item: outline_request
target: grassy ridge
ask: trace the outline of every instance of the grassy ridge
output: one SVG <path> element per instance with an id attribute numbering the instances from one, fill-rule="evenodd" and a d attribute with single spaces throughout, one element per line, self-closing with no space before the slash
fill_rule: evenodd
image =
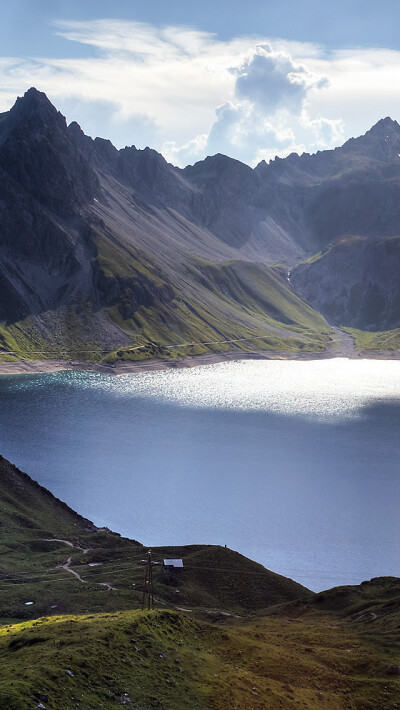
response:
<path id="1" fill-rule="evenodd" d="M 354 337 L 356 349 L 361 351 L 365 350 L 388 351 L 388 352 L 400 350 L 400 328 L 392 330 L 376 332 L 358 330 L 353 328 L 343 328 Z"/>
<path id="2" fill-rule="evenodd" d="M 106 614 L 46 618 L 0 628 L 0 657 L 4 675 L 0 685 L 0 709 L 5 710 L 28 710 L 41 700 L 48 710 L 79 708 L 87 710 L 125 706 L 132 709 L 195 710 L 232 710 L 273 710 L 295 708 L 310 710 L 323 707 L 332 710 L 393 710 L 400 699 L 400 679 L 391 670 L 397 665 L 399 651 L 398 636 L 393 630 L 386 631 L 386 648 L 382 647 L 380 629 L 371 633 L 372 624 L 354 619 L 344 620 L 337 612 L 321 611 L 303 604 L 275 611 L 274 616 L 245 622 L 239 619 L 225 621 L 222 626 L 203 622 L 189 615 L 166 610 L 151 612 L 131 611 Z M 398 607 L 391 621 L 399 623 Z"/>
<path id="3" fill-rule="evenodd" d="M 168 304 L 158 304 L 149 308 L 139 307 L 131 319 L 123 321 L 117 307 L 109 310 L 109 316 L 121 327 L 133 334 L 136 341 L 135 346 L 121 347 L 105 356 L 103 362 L 113 362 L 117 360 L 145 360 L 153 357 L 171 359 L 211 352 L 223 352 L 231 350 L 250 352 L 255 350 L 320 352 L 325 349 L 329 339 L 330 328 L 324 319 L 293 292 L 286 279 L 275 269 L 240 261 L 233 261 L 217 265 L 196 258 L 190 268 L 190 281 L 196 285 L 196 294 L 180 299 L 178 289 L 176 298 Z"/>
<path id="4" fill-rule="evenodd" d="M 148 551 L 136 541 L 129 540 L 107 530 L 98 529 L 5 460 L 0 458 L 0 494 L 3 504 L 0 509 L 0 618 L 22 619 L 63 612 L 83 613 L 87 610 L 95 612 L 120 610 L 141 607 L 145 571 L 142 562 Z M 251 612 L 275 603 L 311 595 L 308 590 L 291 580 L 271 572 L 231 550 L 216 546 L 193 546 L 153 548 L 155 594 L 161 606 L 189 605 L 194 609 L 208 607 L 230 612 Z M 163 558 L 183 557 L 185 567 L 183 575 L 163 574 L 162 564 Z M 60 567 L 70 560 L 69 567 L 81 577 L 81 582 L 70 570 Z"/>
<path id="5" fill-rule="evenodd" d="M 3 619 L 0 628 L 0 710 L 29 710 L 41 704 L 48 710 L 107 710 L 123 706 L 135 710 L 268 710 L 302 709 L 355 710 L 394 710 L 400 702 L 400 638 L 400 579 L 382 578 L 353 587 L 341 587 L 315 595 L 294 582 L 273 573 L 229 549 L 213 546 L 155 547 L 152 560 L 161 563 L 164 557 L 183 557 L 184 570 L 166 574 L 159 563 L 153 567 L 157 611 L 141 612 L 146 548 L 109 531 L 96 528 L 6 461 L 0 458 L 0 613 Z M 83 582 L 60 565 L 70 558 L 70 568 L 81 576 Z"/>

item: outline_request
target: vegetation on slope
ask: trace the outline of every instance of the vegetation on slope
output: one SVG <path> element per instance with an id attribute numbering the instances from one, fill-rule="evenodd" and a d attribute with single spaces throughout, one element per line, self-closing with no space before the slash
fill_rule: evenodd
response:
<path id="1" fill-rule="evenodd" d="M 345 328 L 345 330 L 351 334 L 355 341 L 356 348 L 361 351 L 386 351 L 388 352 L 400 350 L 400 328 L 378 332 L 364 331 L 351 328 Z"/>
<path id="2" fill-rule="evenodd" d="M 153 357 L 178 359 L 183 356 L 213 352 L 242 351 L 319 352 L 325 349 L 329 340 L 330 328 L 324 319 L 294 293 L 287 281 L 278 270 L 237 260 L 218 265 L 195 258 L 189 270 L 189 279 L 194 285 L 193 292 L 182 297 L 176 287 L 174 298 L 167 303 L 155 302 L 151 305 L 138 307 L 129 318 L 123 320 L 119 305 L 108 310 L 110 318 L 134 338 L 135 344 L 119 348 L 105 356 L 103 362 L 113 362 L 117 360 L 143 360 Z"/>
<path id="3" fill-rule="evenodd" d="M 161 563 L 153 566 L 156 610 L 140 611 L 147 549 L 110 531 L 97 529 L 5 460 L 0 458 L 0 494 L 3 502 L 0 512 L 0 607 L 2 618 L 0 629 L 0 710 L 73 710 L 106 710 L 123 706 L 132 710 L 284 710 L 295 707 L 301 710 L 377 710 L 394 710 L 400 702 L 400 579 L 383 577 L 354 587 L 340 587 L 315 595 L 294 582 L 274 574 L 229 549 L 213 546 L 162 547 L 153 549 L 153 562 L 162 562 L 164 557 L 183 557 L 184 569 L 164 574 Z M 83 582 L 71 573 L 71 569 L 82 577 Z"/>
<path id="4" fill-rule="evenodd" d="M 147 549 L 135 541 L 129 540 L 107 530 L 99 529 L 81 517 L 5 460 L 0 458 L 0 495 L 3 501 L 0 512 L 0 618 L 22 619 L 63 612 L 83 613 L 87 610 L 94 612 L 141 607 Z M 155 596 L 162 606 L 188 605 L 194 608 L 213 608 L 236 613 L 251 612 L 275 603 L 311 595 L 308 590 L 291 580 L 271 572 L 231 550 L 215 546 L 191 546 L 153 548 Z M 175 575 L 163 573 L 162 559 L 182 557 L 184 561 L 184 571 Z"/>
<path id="5" fill-rule="evenodd" d="M 397 594 L 397 608 L 385 616 L 389 628 L 373 627 L 375 622 L 354 617 L 347 619 L 336 611 L 320 611 L 309 604 L 299 603 L 283 609 L 276 608 L 273 615 L 251 620 L 227 619 L 221 624 L 209 623 L 193 618 L 193 614 L 163 610 L 151 612 L 132 611 L 104 614 L 46 618 L 2 627 L 0 631 L 0 656 L 4 674 L 0 686 L 0 709 L 5 710 L 28 710 L 42 703 L 47 710 L 98 710 L 124 706 L 133 710 L 149 710 L 154 708 L 166 710 L 232 710 L 283 710 L 295 707 L 301 710 L 314 710 L 322 707 L 331 710 L 394 710 L 400 701 L 400 680 L 397 669 L 400 651 L 397 630 L 399 619 L 399 598 Z"/>
<path id="6" fill-rule="evenodd" d="M 217 264 L 188 256 L 174 275 L 160 266 L 140 249 L 100 226 L 92 225 L 90 231 L 90 244 L 96 255 L 91 262 L 93 286 L 91 294 L 78 293 L 73 302 L 65 303 L 56 310 L 44 311 L 38 316 L 30 315 L 14 322 L 0 324 L 0 362 L 22 357 L 29 359 L 74 359 L 108 363 L 123 360 L 142 360 L 158 358 L 175 360 L 187 355 L 197 355 L 209 352 L 245 351 L 322 352 L 329 342 L 330 329 L 325 319 L 295 294 L 281 270 L 238 260 Z"/>

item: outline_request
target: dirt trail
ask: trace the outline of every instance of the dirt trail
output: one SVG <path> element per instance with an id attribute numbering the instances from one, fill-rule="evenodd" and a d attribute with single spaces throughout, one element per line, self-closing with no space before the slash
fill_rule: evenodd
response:
<path id="1" fill-rule="evenodd" d="M 333 342 L 336 343 L 338 356 L 342 356 L 348 358 L 353 358 L 357 356 L 358 352 L 355 347 L 354 338 L 348 333 L 336 327 L 333 327 L 335 334 Z"/>
<path id="2" fill-rule="evenodd" d="M 79 573 L 72 569 L 71 564 L 73 558 L 69 557 L 66 563 L 58 565 L 56 569 L 63 569 L 68 572 L 75 576 L 81 583 L 87 583 L 87 580 L 84 580 Z M 111 583 L 107 582 L 97 582 L 98 585 L 106 587 L 110 591 L 118 591 Z M 73 545 L 70 546 L 74 547 Z M 82 548 L 77 548 L 80 549 Z"/>
<path id="3" fill-rule="evenodd" d="M 71 565 L 72 561 L 72 557 L 69 557 L 66 563 L 58 565 L 56 569 L 63 569 L 68 572 L 75 576 L 81 583 L 87 583 L 87 581 L 82 578 L 79 573 L 72 569 Z M 91 548 L 84 548 L 80 546 L 74 545 L 71 541 L 59 539 L 51 538 L 50 539 L 46 539 L 46 541 L 57 542 L 62 543 L 72 548 L 77 549 L 85 554 L 89 552 Z M 111 583 L 107 582 L 97 582 L 98 585 L 106 587 L 110 591 L 118 591 Z"/>
<path id="4" fill-rule="evenodd" d="M 57 568 L 60 568 L 74 575 L 80 582 L 85 583 L 86 583 L 86 580 L 82 579 L 82 577 L 77 572 L 72 569 L 70 565 L 71 565 L 72 559 L 73 558 L 69 557 L 66 563 L 58 565 Z"/>

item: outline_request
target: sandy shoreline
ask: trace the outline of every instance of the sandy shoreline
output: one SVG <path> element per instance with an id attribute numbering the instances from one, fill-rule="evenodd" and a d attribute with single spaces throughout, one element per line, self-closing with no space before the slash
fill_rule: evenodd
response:
<path id="1" fill-rule="evenodd" d="M 400 351 L 356 351 L 351 354 L 331 348 L 321 353 L 299 352 L 255 351 L 250 353 L 246 352 L 234 351 L 226 353 L 210 353 L 194 356 L 186 356 L 178 360 L 153 359 L 144 361 L 118 362 L 111 365 L 74 360 L 20 360 L 13 362 L 0 362 L 0 375 L 35 374 L 48 373 L 69 370 L 90 371 L 113 375 L 131 374 L 170 369 L 175 369 L 196 367 L 224 362 L 253 359 L 274 360 L 310 360 L 331 359 L 341 357 L 356 359 L 367 359 L 400 360 Z"/>

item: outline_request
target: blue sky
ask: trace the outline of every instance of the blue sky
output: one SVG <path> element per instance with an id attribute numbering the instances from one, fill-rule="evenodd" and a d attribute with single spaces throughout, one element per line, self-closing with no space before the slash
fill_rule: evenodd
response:
<path id="1" fill-rule="evenodd" d="M 190 0 L 68 0 L 15 0 L 0 6 L 0 110 L 7 110 L 31 84 L 44 91 L 69 120 L 77 120 L 87 133 L 109 138 L 117 145 L 153 146 L 176 164 L 192 163 L 212 153 L 223 152 L 253 165 L 260 160 L 293 152 L 314 151 L 338 145 L 351 136 L 362 134 L 381 117 L 400 118 L 400 3 L 396 0 L 384 0 L 379 3 L 366 0 L 306 0 L 301 3 L 293 0 L 206 0 L 194 2 Z"/>

